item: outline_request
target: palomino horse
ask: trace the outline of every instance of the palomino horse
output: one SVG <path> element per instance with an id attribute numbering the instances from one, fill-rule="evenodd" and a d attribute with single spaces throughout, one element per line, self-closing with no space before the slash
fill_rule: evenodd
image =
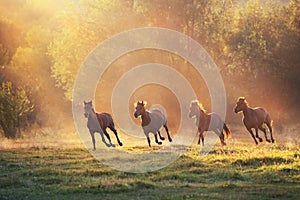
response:
<path id="1" fill-rule="evenodd" d="M 258 129 L 259 129 L 264 132 L 266 141 L 274 143 L 274 138 L 273 140 L 271 121 L 270 115 L 265 109 L 260 107 L 256 108 L 250 108 L 244 97 L 240 97 L 237 102 L 236 105 L 235 109 L 235 113 L 242 111 L 244 116 L 243 118 L 243 122 L 249 132 L 253 138 L 256 144 L 258 144 L 258 143 L 256 139 L 257 137 L 261 143 L 262 142 L 262 138 L 258 136 Z M 266 130 L 263 126 L 264 122 L 268 127 L 270 132 L 271 138 L 271 142 L 267 137 Z M 256 131 L 256 135 L 254 136 L 252 129 L 253 127 Z"/>
<path id="2" fill-rule="evenodd" d="M 202 141 L 203 146 L 204 144 L 204 131 L 212 131 L 216 133 L 219 137 L 222 145 L 226 145 L 225 140 L 226 135 L 226 139 L 231 137 L 231 132 L 228 127 L 223 121 L 219 115 L 215 113 L 211 113 L 207 114 L 202 105 L 197 101 L 199 100 L 195 100 L 191 102 L 190 107 L 189 117 L 192 118 L 192 117 L 196 117 L 196 124 L 198 127 L 199 137 L 198 144 L 200 144 L 200 138 Z M 223 129 L 225 131 L 225 135 L 224 137 Z"/>
<path id="3" fill-rule="evenodd" d="M 84 101 L 84 115 L 87 119 L 88 117 L 87 126 L 88 128 L 92 138 L 93 145 L 93 149 L 96 150 L 95 143 L 95 135 L 94 137 L 95 132 L 96 132 L 100 133 L 102 140 L 106 145 L 107 146 L 114 146 L 111 142 L 110 136 L 109 135 L 106 130 L 107 126 L 111 131 L 113 131 L 117 139 L 119 145 L 121 146 L 123 145 L 121 141 L 120 141 L 116 130 L 114 124 L 113 120 L 110 114 L 106 113 L 96 113 L 93 107 L 92 102 L 93 101 L 87 102 Z M 109 141 L 109 144 L 107 144 L 104 138 L 103 133 L 105 134 Z"/>
<path id="4" fill-rule="evenodd" d="M 146 103 L 144 101 L 140 102 L 136 102 L 136 110 L 134 114 L 135 118 L 139 116 L 141 116 L 142 121 L 141 123 L 144 133 L 147 138 L 148 143 L 149 147 L 151 147 L 149 135 L 150 131 L 154 134 L 155 138 L 155 142 L 161 146 L 162 142 L 158 141 L 157 134 L 158 133 L 161 140 L 165 140 L 165 138 L 161 136 L 160 132 L 160 128 L 163 126 L 165 129 L 167 133 L 169 142 L 172 142 L 172 138 L 171 138 L 168 130 L 166 118 L 164 114 L 160 110 L 156 109 L 152 109 L 148 112 L 145 108 Z"/>

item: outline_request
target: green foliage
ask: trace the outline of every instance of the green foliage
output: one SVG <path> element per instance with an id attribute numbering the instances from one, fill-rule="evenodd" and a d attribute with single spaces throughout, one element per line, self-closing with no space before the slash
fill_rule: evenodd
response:
<path id="1" fill-rule="evenodd" d="M 0 45 L 0 66 L 4 66 L 5 65 L 9 62 L 9 58 L 8 51 L 1 43 Z"/>
<path id="2" fill-rule="evenodd" d="M 11 75 L 5 79 L 12 82 L 16 85 L 21 85 L 26 87 L 27 94 L 35 108 L 34 112 L 32 113 L 31 120 L 36 122 L 39 125 L 44 125 L 49 123 L 56 124 L 59 120 L 54 123 L 53 114 L 57 117 L 62 114 L 55 114 L 59 108 L 55 107 L 63 104 L 65 100 L 61 91 L 61 90 L 55 87 L 54 80 L 51 76 L 51 66 L 52 64 L 50 56 L 47 54 L 49 46 L 53 38 L 53 34 L 47 26 L 37 25 L 34 24 L 25 31 L 24 36 L 24 42 L 16 50 L 10 61 L 9 66 L 5 67 L 11 71 Z M 49 102 L 51 102 L 53 106 L 49 106 Z"/>
<path id="3" fill-rule="evenodd" d="M 269 74 L 274 78 L 286 79 L 290 69 L 284 66 L 291 66 L 290 62 L 297 63 L 298 57 L 296 52 L 299 48 L 299 5 L 297 0 L 293 0 L 287 4 L 277 1 L 266 1 L 252 0 L 242 3 L 238 1 L 227 0 L 223 1 L 214 0 L 210 1 L 148 1 L 142 0 L 128 1 L 95 1 L 85 0 L 73 5 L 60 17 L 62 28 L 58 32 L 49 49 L 49 53 L 53 59 L 52 75 L 56 80 L 57 86 L 64 89 L 68 98 L 70 98 L 76 72 L 86 56 L 96 45 L 113 34 L 131 27 L 148 26 L 156 26 L 174 29 L 187 34 L 204 46 L 224 73 L 231 76 L 234 74 L 250 76 L 254 78 L 259 74 Z M 294 63 L 291 68 L 296 69 Z"/>
<path id="4" fill-rule="evenodd" d="M 113 34 L 126 29 L 132 26 L 136 26 L 134 15 L 134 13 L 130 13 L 131 8 L 126 6 L 130 5 L 125 1 L 121 1 L 117 0 L 113 1 L 104 1 L 82 0 L 84 1 L 79 1 L 77 5 L 73 4 L 63 13 L 59 17 L 62 29 L 58 31 L 49 48 L 49 54 L 53 59 L 54 63 L 52 67 L 52 77 L 55 78 L 57 86 L 65 90 L 65 94 L 69 100 L 71 98 L 73 85 L 76 73 L 84 59 L 92 49 L 96 47 L 99 43 Z"/>
<path id="5" fill-rule="evenodd" d="M 189 35 L 203 46 L 213 58 L 222 73 L 229 96 L 229 101 L 234 101 L 237 95 L 252 96 L 259 96 L 255 99 L 265 100 L 267 96 L 277 101 L 278 97 L 270 91 L 277 91 L 283 98 L 289 100 L 283 103 L 289 107 L 300 100 L 300 93 L 288 98 L 290 94 L 296 92 L 300 83 L 299 69 L 300 57 L 298 56 L 300 48 L 300 11 L 299 0 L 284 1 L 280 0 L 245 0 L 241 1 L 235 0 L 163 0 L 112 0 L 114 1 L 104 0 L 99 1 L 91 0 L 70 1 L 46 0 L 42 2 L 38 0 L 12 0 L 10 1 L 0 1 L 0 67 L 7 69 L 1 76 L 17 85 L 24 85 L 31 90 L 28 94 L 35 105 L 35 111 L 41 113 L 49 103 L 41 98 L 48 99 L 58 92 L 57 99 L 63 99 L 61 90 L 70 101 L 74 81 L 77 71 L 89 52 L 104 40 L 117 33 L 131 29 L 151 26 L 169 28 Z M 153 58 L 153 62 L 168 59 L 175 65 L 179 59 L 175 56 L 164 57 L 160 54 L 154 53 L 150 55 L 145 51 L 135 58 L 136 63 L 142 63 L 147 56 Z M 189 73 L 189 68 L 184 64 L 180 66 L 183 72 Z M 199 84 L 199 88 L 205 88 L 204 84 Z M 125 71 L 119 67 L 119 72 Z"/>
<path id="6" fill-rule="evenodd" d="M 11 82 L 3 82 L 0 88 L 0 126 L 4 132 L 5 137 L 10 138 L 15 138 L 19 136 L 21 128 L 26 126 L 28 122 L 30 113 L 34 110 L 33 106 L 27 96 L 25 89 L 21 87 L 14 87 Z"/>

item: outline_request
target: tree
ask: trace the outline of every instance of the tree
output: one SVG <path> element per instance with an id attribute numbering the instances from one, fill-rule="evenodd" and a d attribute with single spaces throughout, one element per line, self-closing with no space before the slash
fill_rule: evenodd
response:
<path id="1" fill-rule="evenodd" d="M 76 73 L 84 59 L 92 49 L 96 47 L 98 44 L 112 35 L 117 33 L 137 26 L 139 19 L 132 10 L 132 1 L 116 0 L 110 1 L 112 0 L 95 1 L 91 0 L 83 0 L 76 3 L 71 4 L 67 10 L 60 15 L 60 28 L 55 35 L 56 36 L 49 47 L 49 51 L 48 54 L 53 58 L 53 65 L 51 69 L 52 75 L 56 81 L 56 86 L 63 89 L 67 98 L 71 100 L 73 84 L 75 79 Z"/>
<path id="2" fill-rule="evenodd" d="M 56 126 L 61 120 L 53 120 L 57 114 L 58 110 L 60 110 L 66 102 L 61 90 L 55 86 L 55 82 L 51 75 L 51 58 L 47 53 L 49 44 L 52 40 L 53 35 L 47 26 L 36 25 L 32 25 L 24 35 L 25 37 L 23 45 L 18 47 L 12 58 L 9 66 L 7 67 L 13 72 L 13 76 L 8 79 L 14 83 L 12 84 L 26 86 L 27 95 L 31 101 L 35 109 L 32 115 L 31 120 L 35 121 L 39 125 L 51 124 Z M 48 106 L 50 101 L 52 106 Z"/>
<path id="3" fill-rule="evenodd" d="M 21 128 L 23 128 L 27 125 L 29 116 L 31 112 L 33 112 L 34 108 L 27 96 L 25 89 L 21 87 L 14 87 L 11 82 L 3 82 L 0 88 L 0 126 L 4 132 L 5 137 L 10 138 L 15 138 L 20 136 Z"/>

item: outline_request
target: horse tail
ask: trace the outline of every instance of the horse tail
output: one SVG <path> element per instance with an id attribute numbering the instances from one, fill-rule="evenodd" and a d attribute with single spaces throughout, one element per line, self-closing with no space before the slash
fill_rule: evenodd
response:
<path id="1" fill-rule="evenodd" d="M 270 115 L 267 111 L 266 119 L 265 117 L 265 123 L 266 123 L 268 127 L 270 132 L 272 132 L 273 119 L 272 121 Z"/>
<path id="2" fill-rule="evenodd" d="M 226 134 L 226 139 L 230 138 L 231 136 L 231 132 L 229 128 L 226 124 L 227 123 L 224 123 L 223 128 L 225 130 Z"/>
<path id="3" fill-rule="evenodd" d="M 265 123 L 270 124 L 271 125 L 273 121 L 272 121 L 269 113 L 267 112 L 266 111 Z"/>

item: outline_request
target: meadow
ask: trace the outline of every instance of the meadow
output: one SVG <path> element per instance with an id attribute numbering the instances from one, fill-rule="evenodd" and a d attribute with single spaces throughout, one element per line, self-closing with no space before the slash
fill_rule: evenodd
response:
<path id="1" fill-rule="evenodd" d="M 217 144 L 211 152 L 204 156 L 199 156 L 200 146 L 196 145 L 189 147 L 186 153 L 173 163 L 160 170 L 147 173 L 128 173 L 115 170 L 104 165 L 92 157 L 90 153 L 83 147 L 45 147 L 31 146 L 19 148 L 4 148 L 0 150 L 0 199 L 124 199 L 244 199 L 300 199 L 300 148 L 296 141 L 288 141 L 271 144 L 263 142 L 257 146 L 248 137 L 244 140 L 234 139 L 229 140 L 227 146 L 223 147 Z M 146 147 L 122 147 L 144 151 L 151 150 Z"/>

